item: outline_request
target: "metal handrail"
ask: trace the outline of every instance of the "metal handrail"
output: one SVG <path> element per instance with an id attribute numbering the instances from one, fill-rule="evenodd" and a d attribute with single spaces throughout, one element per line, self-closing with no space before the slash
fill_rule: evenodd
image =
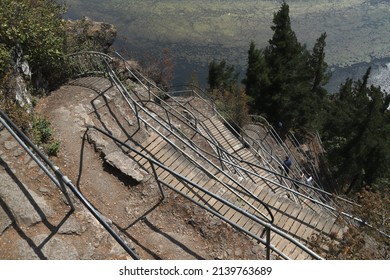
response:
<path id="1" fill-rule="evenodd" d="M 268 169 L 254 163 L 239 159 L 236 158 L 238 161 L 243 162 L 251 166 L 256 166 L 254 167 L 260 168 L 274 175 L 282 178 L 287 181 L 300 186 L 303 186 L 308 189 L 313 191 L 317 194 L 318 192 L 322 194 L 329 198 L 335 197 L 334 194 L 325 191 L 321 188 L 316 187 L 299 181 L 293 178 L 287 177 L 289 176 L 284 176 L 275 171 Z M 314 195 L 306 196 L 287 187 L 283 185 L 263 177 L 259 176 L 264 180 L 276 185 L 297 196 L 302 197 L 311 201 L 312 202 L 321 206 L 335 214 L 340 214 L 351 219 L 353 217 L 347 213 L 344 213 L 339 211 L 333 207 L 329 206 L 325 204 L 319 199 L 311 196 Z M 361 206 L 354 202 L 338 196 L 336 198 L 343 201 L 356 206 Z M 279 142 L 284 142 L 280 138 L 276 131 L 272 128 L 268 122 L 264 119 L 267 123 L 272 129 L 274 131 L 270 131 L 279 137 Z M 245 170 L 247 174 L 251 174 L 253 176 L 258 176 L 258 174 L 250 171 L 241 167 L 241 168 Z M 177 93 L 182 93 L 187 91 L 174 91 Z M 198 94 L 195 92 L 199 97 L 203 98 Z M 234 156 L 230 155 L 231 157 L 235 158 Z M 288 147 L 283 147 L 283 149 L 287 148 Z M 287 156 L 289 154 L 286 152 Z M 301 170 L 300 174 L 303 172 Z"/>
<path id="2" fill-rule="evenodd" d="M 171 109 L 173 109 L 172 106 L 159 96 L 149 89 L 153 88 L 164 95 L 167 94 L 177 104 L 183 108 L 187 110 L 184 106 L 173 97 L 176 93 L 180 93 L 181 96 L 185 91 L 166 92 L 162 89 L 158 87 L 155 83 L 151 82 L 148 77 L 146 77 L 140 72 L 132 66 L 117 52 L 114 53 L 124 62 L 126 68 L 134 78 L 136 78 L 139 83 L 144 86 L 144 88 L 148 90 L 150 100 L 150 94 L 152 94 L 154 98 L 158 98 L 161 103 L 163 103 Z M 219 143 L 218 141 L 211 136 L 212 135 L 207 127 L 203 125 L 203 121 L 197 121 L 198 124 L 202 125 L 203 129 L 207 132 L 208 137 L 201 135 L 203 137 L 209 142 L 211 142 L 213 148 L 218 149 L 217 155 L 224 154 L 229 159 L 232 155 L 226 151 Z M 207 118 L 202 112 L 191 106 L 193 110 L 195 110 L 202 116 L 207 119 Z M 197 119 L 194 114 L 190 111 L 189 111 L 196 121 Z M 146 81 L 147 85 L 145 85 L 143 81 Z M 193 92 L 190 93 L 193 95 Z"/>
<path id="3" fill-rule="evenodd" d="M 218 212 L 202 204 L 179 191 L 173 186 L 158 177 L 159 176 L 156 171 L 156 166 L 168 172 L 182 183 L 190 185 L 215 199 L 223 203 L 243 215 L 264 227 L 269 231 L 281 236 L 289 241 L 308 254 L 315 259 L 323 259 L 323 258 L 288 234 L 287 234 L 270 223 L 265 222 L 254 215 L 246 211 L 206 189 L 200 185 L 193 182 L 184 176 L 172 170 L 159 161 L 151 157 L 146 155 L 113 136 L 113 135 L 93 125 L 89 125 L 87 129 L 93 129 L 103 134 L 107 137 L 118 143 L 138 156 L 140 156 L 148 161 L 153 171 L 156 180 L 159 184 L 163 184 L 191 201 L 236 228 L 250 236 L 263 244 L 267 246 L 267 258 L 269 259 L 270 255 L 268 251 L 272 250 L 280 256 L 286 259 L 289 259 L 289 257 L 272 245 L 270 240 L 270 236 L 268 233 L 265 240 L 257 236 L 235 223 L 226 218 Z"/>
<path id="4" fill-rule="evenodd" d="M 290 131 L 288 134 L 288 136 L 295 147 L 296 145 L 300 154 L 305 157 L 306 162 L 310 164 L 311 168 L 311 170 L 314 174 L 313 175 L 318 179 L 314 182 L 316 182 L 320 188 L 324 188 L 318 183 L 319 181 L 319 176 L 317 170 L 306 154 L 303 150 L 301 146 L 302 146 L 301 144 L 292 132 Z"/>
<path id="5" fill-rule="evenodd" d="M 136 78 L 140 84 L 144 85 L 144 87 L 148 89 L 150 95 L 150 87 L 152 87 L 156 89 L 160 92 L 164 94 L 172 95 L 176 95 L 178 93 L 182 94 L 186 92 L 186 90 L 175 91 L 166 93 L 166 92 L 161 89 L 156 85 L 153 83 L 146 77 L 136 69 L 127 63 L 126 62 L 124 58 L 118 53 L 116 51 L 116 55 L 122 59 L 122 61 L 124 61 L 126 65 L 126 69 L 131 72 L 132 76 Z M 274 159 L 278 164 L 282 163 L 280 159 L 276 158 L 271 154 L 269 154 L 267 150 L 263 148 L 259 145 L 259 148 L 261 148 L 263 153 L 264 152 L 270 155 L 271 160 Z M 194 93 L 204 100 L 207 104 L 208 102 L 204 97 L 199 95 L 196 91 L 187 91 L 193 93 L 194 95 Z M 251 146 L 253 146 L 244 139 L 244 135 L 242 135 L 243 131 L 240 134 L 242 137 L 241 142 L 245 142 Z M 227 151 L 223 149 L 223 153 L 229 155 L 228 158 L 232 157 L 231 156 L 230 154 L 226 152 Z M 209 96 L 202 91 L 199 87 L 195 87 L 202 92 L 204 96 Z M 253 143 L 257 142 L 247 135 L 245 136 L 251 139 Z M 142 79 L 148 83 L 147 87 L 141 79 Z M 224 120 L 224 119 L 219 113 L 217 109 L 217 114 Z M 252 147 L 255 152 L 258 153 L 258 150 Z M 159 98 L 158 96 L 154 95 L 153 91 L 152 93 L 155 97 Z M 278 137 L 279 137 L 275 130 L 274 132 Z M 216 149 L 221 149 L 218 145 Z M 299 174 L 301 174 L 303 170 L 300 170 Z M 225 122 L 230 126 L 229 122 Z M 127 67 L 133 68 L 130 70 Z M 173 98 L 171 98 L 175 101 L 177 100 Z M 234 130 L 233 126 L 230 128 Z M 218 141 L 213 141 L 213 143 L 217 142 Z M 201 112 L 197 111 L 200 113 L 204 116 Z M 285 155 L 288 155 L 287 151 Z M 287 188 L 288 191 L 291 188 Z M 163 100 L 160 101 L 164 102 Z M 220 155 L 219 151 L 218 154 Z"/>
<path id="6" fill-rule="evenodd" d="M 318 192 L 325 196 L 331 198 L 329 197 L 335 198 L 342 201 L 355 206 L 361 207 L 360 205 L 352 201 L 339 196 L 335 196 L 334 194 L 321 189 L 309 184 L 306 184 L 300 181 L 293 178 L 291 178 L 287 176 L 281 175 L 277 172 L 271 171 L 261 166 L 251 162 L 243 161 L 244 162 L 255 166 L 258 168 L 265 170 L 270 173 L 272 173 L 276 176 L 280 176 L 287 180 L 300 186 L 304 186 L 316 192 Z M 308 198 L 313 202 L 318 203 L 316 202 L 323 203 L 319 200 L 317 200 L 311 197 Z"/>
<path id="7" fill-rule="evenodd" d="M 172 111 L 176 112 L 180 116 L 184 119 L 188 119 L 180 112 L 179 112 L 158 95 L 151 91 L 151 87 L 152 87 L 162 94 L 168 94 L 156 85 L 150 81 L 147 77 L 143 76 L 140 72 L 126 62 L 124 58 L 120 54 L 116 52 L 116 54 L 124 63 L 127 70 L 133 77 L 137 79 L 138 83 L 142 85 L 147 90 L 149 94 L 149 98 L 146 102 L 152 102 L 151 95 L 161 103 L 162 103 L 171 110 L 169 110 L 161 106 L 162 109 L 168 114 L 172 114 Z M 212 135 L 209 130 L 206 126 L 204 126 L 203 122 L 198 120 L 195 115 L 184 107 L 173 98 L 176 104 L 177 104 L 183 108 L 192 115 L 196 122 L 195 124 L 195 128 L 200 125 L 209 137 L 207 137 L 198 130 L 196 128 L 194 131 L 210 144 L 210 145 L 217 154 L 219 160 L 223 155 L 229 160 L 224 164 L 228 164 L 230 158 L 230 154 L 210 135 Z M 192 129 L 193 127 L 187 125 L 188 124 L 179 119 L 180 121 Z M 140 102 L 144 102 L 135 92 L 135 95 L 139 98 Z M 235 173 L 241 173 L 239 170 L 235 169 Z M 147 85 L 144 84 L 143 80 L 147 82 Z M 235 168 L 234 164 L 232 168 Z M 223 168 L 223 165 L 220 166 Z"/>
<path id="8" fill-rule="evenodd" d="M 152 87 L 162 94 L 168 94 L 172 100 L 174 100 L 177 105 L 182 106 L 176 99 L 170 96 L 171 92 L 166 92 L 161 89 L 156 85 L 154 83 L 150 82 L 148 78 L 144 76 L 137 70 L 126 62 L 124 58 L 118 53 L 115 54 L 125 63 L 126 68 L 134 78 L 136 78 L 139 83 L 144 86 L 144 88 L 148 90 L 149 94 L 149 100 L 150 98 L 150 94 L 159 99 L 161 103 L 164 103 L 167 107 L 173 108 L 162 99 L 157 95 L 156 95 L 149 89 Z M 240 161 L 235 160 L 230 153 L 226 151 L 224 147 L 220 145 L 218 141 L 212 137 L 212 135 L 207 127 L 203 125 L 203 121 L 198 121 L 199 124 L 202 125 L 203 129 L 206 131 L 209 138 L 203 135 L 200 135 L 207 140 L 213 148 L 217 149 L 217 153 L 220 159 L 223 154 L 228 160 L 228 162 L 224 162 L 233 166 L 237 173 L 237 164 L 229 163 L 233 160 L 235 163 Z M 195 110 L 200 114 L 207 119 L 202 112 L 191 106 Z M 253 177 L 247 177 L 254 182 Z M 143 80 L 147 82 L 147 85 L 144 84 Z M 181 94 L 185 91 L 180 91 Z M 192 91 L 191 95 L 195 94 Z M 241 170 L 245 172 L 240 166 Z M 141 99 L 140 102 L 144 102 Z M 196 93 L 198 95 L 200 93 Z M 183 107 L 186 109 L 188 108 Z"/>
<path id="9" fill-rule="evenodd" d="M 83 195 L 72 183 L 70 179 L 61 172 L 59 168 L 52 163 L 35 145 L 8 117 L 4 112 L 0 110 L 0 121 L 3 125 L 10 133 L 15 140 L 23 147 L 38 165 L 64 194 L 68 199 L 66 189 L 62 187 L 62 184 L 66 185 L 78 199 L 97 220 L 117 242 L 133 259 L 137 260 L 141 259 L 139 257 L 126 243 L 111 227 L 101 213 L 99 213 Z"/>
<path id="10" fill-rule="evenodd" d="M 172 144 L 163 134 L 159 133 L 159 131 L 152 126 L 149 125 L 139 114 L 138 110 L 140 110 L 146 113 L 147 114 L 161 125 L 171 133 L 169 134 L 175 134 L 174 132 L 169 130 L 166 126 L 157 120 L 154 116 L 150 114 L 142 107 L 134 100 L 131 97 L 127 91 L 123 86 L 120 81 L 116 76 L 112 69 L 109 69 L 110 74 L 109 76 L 114 83 L 120 90 L 123 95 L 125 99 L 133 110 L 136 115 L 137 115 L 138 121 L 142 121 L 143 122 L 154 130 L 169 143 L 172 145 Z M 179 149 L 183 155 L 187 156 L 184 152 Z M 122 87 L 122 89 L 119 88 Z M 197 164 L 196 161 L 195 164 Z"/>
<path id="11" fill-rule="evenodd" d="M 279 174 L 277 171 L 269 169 L 251 162 L 239 159 L 230 154 L 230 157 L 234 158 L 239 161 L 266 171 L 274 175 L 282 178 L 287 181 L 309 189 L 317 193 L 319 192 L 329 198 L 336 198 L 339 200 L 355 206 L 362 207 L 354 202 L 339 196 L 335 196 L 335 195 L 324 190 L 320 186 L 319 188 L 302 182 L 290 177 Z M 241 169 L 245 170 L 247 174 L 251 174 L 253 176 L 257 176 L 270 183 L 274 184 L 299 197 L 301 197 L 321 206 L 335 214 L 340 214 L 345 217 L 349 218 L 358 222 L 364 222 L 359 218 L 355 217 L 348 213 L 340 211 L 339 210 L 324 203 L 319 199 L 311 196 L 307 196 L 303 194 L 271 180 L 263 177 L 258 174 L 248 170 L 240 166 Z M 197 92 L 192 90 L 173 91 L 173 93 L 183 93 L 190 92 L 203 100 L 208 103 L 204 95 L 210 99 L 212 98 L 201 89 L 196 87 L 202 92 L 204 96 L 202 96 Z M 264 119 L 271 129 L 273 134 L 279 138 L 278 142 L 283 143 L 283 142 L 278 134 L 265 118 Z M 165 93 L 162 89 L 152 83 L 149 84 L 153 86 L 158 90 Z M 287 156 L 293 153 L 286 152 L 287 147 L 281 144 Z M 144 80 L 149 81 L 147 77 L 145 77 L 137 71 L 138 74 L 141 75 Z M 225 120 L 223 116 L 219 114 L 217 110 L 215 110 L 221 119 Z M 271 157 L 275 160 L 280 163 L 280 160 L 271 155 Z M 302 169 L 297 169 L 301 171 L 300 174 L 302 173 Z M 247 138 L 251 138 L 248 134 Z M 170 94 L 170 91 L 165 94 Z M 240 135 L 244 137 L 241 133 Z M 175 100 L 174 98 L 171 99 Z M 212 106 L 211 104 L 208 105 Z"/>
<path id="12" fill-rule="evenodd" d="M 263 128 L 267 130 L 267 135 L 271 135 L 272 137 L 276 142 L 282 149 L 284 153 L 284 155 L 290 157 L 296 163 L 294 164 L 293 165 L 293 169 L 298 176 L 305 173 L 302 169 L 299 164 L 299 162 L 292 151 L 288 148 L 275 130 L 268 122 L 264 117 L 256 115 L 250 115 L 253 125 L 255 125 L 265 127 Z M 313 179 L 313 183 L 316 187 L 316 189 L 324 189 L 318 183 L 318 175 L 314 181 Z M 315 189 L 311 189 L 315 192 L 311 194 L 314 198 L 318 200 L 319 199 L 318 195 L 315 191 Z M 263 139 L 262 141 L 266 140 L 266 144 L 270 145 L 267 139 Z M 257 132 L 253 130 L 249 130 L 251 131 L 257 134 Z M 279 159 L 277 159 L 281 162 L 283 160 Z M 259 119 L 263 120 L 259 122 L 258 119 Z M 265 125 L 262 123 L 265 122 Z"/>
<path id="13" fill-rule="evenodd" d="M 250 115 L 252 122 L 253 122 L 257 125 L 259 124 L 266 128 L 271 134 L 274 138 L 279 146 L 283 149 L 285 156 L 287 156 L 292 157 L 296 164 L 294 165 L 296 170 L 297 170 L 297 174 L 302 174 L 303 172 L 302 168 L 300 167 L 299 162 L 292 151 L 291 151 L 280 137 L 273 127 L 263 116 L 255 115 Z M 319 177 L 316 170 L 316 169 L 311 162 L 307 160 L 307 161 L 311 166 L 312 171 L 315 172 L 317 180 Z M 317 182 L 318 180 L 314 181 L 314 183 L 318 186 L 319 190 L 324 188 Z M 263 120 L 259 122 L 258 119 L 259 119 Z M 265 122 L 265 125 L 262 123 Z M 303 154 L 305 157 L 307 156 Z"/>
<path id="14" fill-rule="evenodd" d="M 250 171 L 233 162 L 244 162 L 252 168 L 252 171 L 254 171 L 253 166 L 259 168 L 260 166 L 250 162 L 244 161 L 240 158 L 235 157 L 228 152 L 222 147 L 218 145 L 219 146 L 214 146 L 219 150 L 223 152 L 221 153 L 228 155 L 230 160 L 226 161 L 219 157 L 220 161 L 226 164 L 232 165 L 237 169 L 244 171 L 248 176 L 249 178 L 253 180 L 253 176 L 259 177 L 263 180 L 267 182 L 272 183 L 284 189 L 288 192 L 295 196 L 296 192 L 291 189 L 287 187 L 286 181 L 284 186 L 278 183 L 268 179 L 256 173 L 252 172 L 247 172 Z M 116 53 L 124 62 L 126 64 L 126 68 L 134 78 L 136 78 L 139 83 L 144 86 L 144 88 L 148 90 L 150 96 L 151 93 L 154 98 L 160 99 L 161 103 L 165 103 L 171 110 L 176 110 L 173 108 L 157 95 L 153 93 L 150 89 L 152 87 L 164 94 L 170 95 L 170 92 L 167 93 L 151 82 L 150 82 L 148 78 L 142 75 L 139 71 L 135 69 L 125 61 L 123 57 L 118 53 Z M 282 176 L 276 171 L 270 170 L 266 168 L 262 167 L 260 168 L 278 177 L 293 183 L 297 185 L 303 186 L 307 187 L 308 185 L 287 176 Z M 322 205 L 323 204 L 321 200 L 317 198 L 309 197 L 309 200 L 316 204 Z M 175 91 L 175 93 L 191 92 L 192 96 L 194 93 L 195 92 L 186 90 L 179 91 Z M 213 140 L 210 144 L 210 139 L 205 138 L 207 142 L 208 141 L 211 146 L 216 145 Z M 215 157 L 215 155 L 212 155 L 205 151 L 199 148 L 199 149 L 210 156 Z M 195 93 L 196 95 L 201 98 L 206 102 L 208 102 L 196 92 Z M 318 189 L 310 185 L 310 189 L 315 191 Z M 165 108 L 161 107 L 167 113 L 172 113 Z M 146 81 L 148 84 L 146 86 L 142 80 Z M 170 98 L 180 105 L 174 98 Z M 187 137 L 186 137 L 188 141 L 192 141 Z M 275 130 L 274 134 L 278 136 Z M 132 70 L 128 69 L 127 66 L 131 68 Z M 197 123 L 202 124 L 202 122 L 200 121 Z M 181 113 L 176 111 L 179 115 Z M 141 99 L 140 102 L 144 102 Z M 329 195 L 329 193 L 323 192 L 325 193 Z M 201 114 L 203 113 L 197 111 Z M 203 127 L 206 129 L 208 127 Z M 192 144 L 195 146 L 197 144 Z M 156 104 L 160 106 L 160 104 Z M 137 77 L 140 76 L 141 78 Z"/>
<path id="15" fill-rule="evenodd" d="M 182 136 L 178 135 L 168 124 L 168 126 L 163 123 L 147 110 L 142 106 L 141 106 L 133 99 L 109 65 L 107 63 L 107 73 L 109 77 L 121 93 L 130 107 L 133 111 L 137 118 L 138 122 L 142 121 L 146 125 L 148 126 L 163 138 L 168 143 L 201 170 L 210 177 L 212 177 L 231 192 L 234 194 L 249 206 L 256 212 L 272 223 L 274 219 L 271 209 L 265 203 L 255 196 L 245 188 L 237 180 L 220 168 L 210 161 L 201 153 L 191 145 L 185 142 L 182 142 L 185 144 L 192 150 L 198 154 L 201 158 L 205 160 L 222 174 L 234 183 L 250 196 L 258 202 L 263 205 L 266 210 L 268 214 L 271 218 L 269 219 L 266 215 L 261 212 L 238 193 L 230 186 L 212 174 L 205 168 L 184 151 L 180 148 L 148 122 L 139 115 L 139 110 L 146 114 L 179 140 L 182 141 Z"/>
<path id="16" fill-rule="evenodd" d="M 67 55 L 68 58 L 76 58 L 79 60 L 77 64 L 71 64 L 71 68 L 72 67 L 78 66 L 76 67 L 83 70 L 81 71 L 76 70 L 78 69 L 73 69 L 75 74 L 77 71 L 77 75 L 82 76 L 82 75 L 99 74 L 105 74 L 106 70 L 104 64 L 102 64 L 103 66 L 102 68 L 98 68 L 97 71 L 91 71 L 91 70 L 88 66 L 88 62 L 93 62 L 91 63 L 95 65 L 93 66 L 102 66 L 98 64 L 94 64 L 95 60 L 91 61 L 80 61 L 81 57 L 79 56 L 79 52 L 76 53 L 72 53 Z M 113 59 L 108 55 L 106 54 L 94 51 L 88 51 L 88 58 L 92 57 L 102 59 L 105 61 L 110 61 L 111 63 Z M 82 58 L 86 58 L 85 56 Z M 96 68 L 93 69 L 96 70 Z"/>
<path id="17" fill-rule="evenodd" d="M 258 177 L 265 181 L 276 185 L 296 196 L 298 194 L 292 189 L 287 187 L 286 181 L 302 187 L 308 188 L 316 194 L 319 192 L 329 198 L 334 197 L 334 194 L 324 191 L 316 182 L 314 183 L 320 187 L 316 187 L 299 181 L 293 178 L 279 174 L 277 171 L 262 167 L 252 162 L 244 161 L 240 158 L 238 158 L 228 152 L 222 147 L 216 144 L 215 141 L 209 140 L 206 136 L 206 141 L 212 141 L 211 146 L 219 150 L 224 154 L 228 156 L 230 160 L 226 162 L 222 159 L 220 160 L 226 164 L 233 165 L 235 168 L 243 171 L 252 179 L 253 176 Z M 139 83 L 145 87 L 154 97 L 159 99 L 171 109 L 174 109 L 158 96 L 153 93 L 150 89 L 152 87 L 161 93 L 171 95 L 171 93 L 182 95 L 184 93 L 190 92 L 192 96 L 194 95 L 200 98 L 207 103 L 209 102 L 204 97 L 212 98 L 206 93 L 198 87 L 195 87 L 203 93 L 202 97 L 198 92 L 191 90 L 178 90 L 171 92 L 166 92 L 153 83 L 146 77 L 136 69 L 127 63 L 123 57 L 118 53 L 116 53 L 126 65 L 130 67 L 132 76 L 136 78 Z M 253 172 L 256 169 L 248 170 L 236 163 L 239 162 L 244 162 L 251 167 L 254 166 L 283 179 L 286 186 L 280 184 Z M 278 134 L 265 118 L 261 116 L 250 116 L 253 117 L 259 117 L 263 119 L 271 130 L 271 133 L 278 138 L 278 141 L 287 155 L 291 154 L 292 157 L 294 157 L 296 162 L 298 162 L 293 154 L 286 151 L 287 148 Z M 323 206 L 324 204 L 318 196 L 313 197 L 313 193 L 308 197 L 303 197 L 314 203 Z M 337 199 L 341 200 L 350 204 L 358 205 L 353 202 L 337 196 Z M 176 104 L 181 105 L 175 98 L 171 97 L 171 98 Z M 273 159 L 280 163 L 281 160 L 271 155 Z M 203 113 L 197 110 L 199 114 L 206 118 Z M 298 169 L 298 174 L 302 174 L 302 170 Z M 147 81 L 148 85 L 145 85 L 143 81 Z M 202 124 L 202 120 L 197 123 Z M 206 152 L 205 153 L 209 155 L 215 157 Z M 330 208 L 326 208 L 327 210 L 331 210 Z M 207 130 L 209 128 L 203 127 Z M 251 139 L 254 143 L 255 140 Z M 213 106 L 210 103 L 209 106 Z M 298 195 L 298 197 L 304 195 Z M 219 114 L 222 119 L 223 117 Z M 192 107 L 193 109 L 197 109 Z"/>
<path id="18" fill-rule="evenodd" d="M 225 117 L 221 115 L 220 111 L 225 111 L 221 108 L 220 108 L 210 95 L 206 93 L 202 89 L 197 86 L 192 85 L 192 87 L 194 87 L 202 93 L 202 94 L 199 93 L 195 90 L 191 90 L 194 95 L 201 99 L 207 104 L 211 107 L 221 120 L 229 126 L 231 131 L 235 131 L 236 133 L 234 134 L 242 136 L 239 139 L 243 145 L 248 146 L 252 152 L 256 155 L 268 166 L 270 170 L 275 170 L 275 168 L 260 154 L 258 152 L 244 137 L 244 135 L 249 138 L 251 138 L 249 136 L 245 134 L 245 133 L 242 129 L 239 133 L 228 121 L 227 122 Z M 278 165 L 282 164 L 281 163 L 275 159 L 276 160 Z M 266 151 L 262 151 L 266 153 L 268 152 Z M 287 187 L 288 186 L 286 182 L 285 182 Z M 211 104 L 209 100 L 211 100 Z M 237 127 L 239 127 L 236 123 Z"/>
<path id="19" fill-rule="evenodd" d="M 223 170 L 210 161 L 201 153 L 191 145 L 185 142 L 183 142 L 181 136 L 176 133 L 176 131 L 172 130 L 170 126 L 165 125 L 161 120 L 157 118 L 142 106 L 139 105 L 131 96 L 128 92 L 126 88 L 122 85 L 120 81 L 116 76 L 112 69 L 108 69 L 110 77 L 117 87 L 137 117 L 137 120 L 142 122 L 153 130 L 175 149 L 178 151 L 197 167 L 210 177 L 214 179 L 239 198 L 255 211 L 263 217 L 273 223 L 274 218 L 271 209 L 262 201 L 251 193 L 245 188 L 234 178 Z M 148 123 L 145 119 L 140 116 L 138 110 L 143 112 L 169 132 L 172 135 L 185 144 L 193 151 L 197 153 L 201 158 L 207 162 L 244 191 L 248 193 L 251 197 L 261 204 L 262 204 L 265 209 L 270 217 L 269 218 L 250 203 L 238 193 L 229 185 L 218 178 L 213 174 L 208 171 L 202 164 L 200 164 L 184 151 L 175 144 L 166 136 L 153 126 Z"/>

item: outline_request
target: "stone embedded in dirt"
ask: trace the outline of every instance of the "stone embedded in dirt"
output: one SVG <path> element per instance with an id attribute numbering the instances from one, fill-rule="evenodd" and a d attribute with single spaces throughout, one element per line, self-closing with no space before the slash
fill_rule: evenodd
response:
<path id="1" fill-rule="evenodd" d="M 0 198 L 9 209 L 12 215 L 11 219 L 16 219 L 20 225 L 22 224 L 28 227 L 42 221 L 42 214 L 47 217 L 49 217 L 53 214 L 53 210 L 48 206 L 44 200 L 31 190 L 30 190 L 20 182 L 16 183 L 14 181 L 11 177 L 4 174 L 0 173 L 0 182 L 2 182 L 2 186 L 0 189 Z M 38 213 L 39 211 L 41 215 Z"/>
<path id="2" fill-rule="evenodd" d="M 68 259 L 72 260 L 76 260 L 80 259 L 80 255 L 76 247 L 71 243 L 61 239 L 57 237 L 52 237 L 47 242 L 47 235 L 43 234 L 35 237 L 33 242 L 36 244 L 44 244 L 41 250 L 42 254 L 48 259 L 53 260 L 64 260 Z M 46 243 L 42 243 L 46 241 Z"/>
<path id="3" fill-rule="evenodd" d="M 120 151 L 115 151 L 105 156 L 105 161 L 112 166 L 119 170 L 123 173 L 132 178 L 138 182 L 142 182 L 144 179 L 144 175 L 136 169 L 138 169 L 139 168 L 137 163 Z"/>
<path id="4" fill-rule="evenodd" d="M 7 214 L 3 209 L 4 208 L 0 207 L 0 235 L 2 235 L 5 230 L 12 224 L 12 221 Z"/>
<path id="5" fill-rule="evenodd" d="M 70 216 L 59 229 L 57 233 L 69 235 L 70 234 L 74 234 L 79 235 L 86 231 L 86 226 L 75 218 L 75 216 Z"/>
<path id="6" fill-rule="evenodd" d="M 109 147 L 109 143 L 102 138 L 102 137 L 98 135 L 96 131 L 88 131 L 87 135 L 88 139 L 88 141 L 94 145 L 95 146 L 95 150 L 99 152 L 102 152 L 107 150 L 107 147 Z"/>
<path id="7" fill-rule="evenodd" d="M 7 141 L 4 143 L 4 147 L 8 150 L 14 150 L 17 146 L 18 148 L 18 143 L 14 141 Z"/>

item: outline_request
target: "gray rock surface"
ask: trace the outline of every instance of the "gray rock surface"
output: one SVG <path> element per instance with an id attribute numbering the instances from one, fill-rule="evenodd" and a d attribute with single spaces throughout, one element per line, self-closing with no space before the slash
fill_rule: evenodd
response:
<path id="1" fill-rule="evenodd" d="M 144 177 L 141 173 L 138 168 L 138 164 L 122 152 L 120 151 L 115 151 L 105 156 L 105 158 L 106 162 L 110 164 L 112 166 L 118 169 L 123 173 L 130 177 L 139 182 L 143 181 Z"/>
<path id="2" fill-rule="evenodd" d="M 71 20 L 67 21 L 68 34 L 76 40 L 79 36 L 82 40 L 88 39 L 86 43 L 93 44 L 97 51 L 107 53 L 110 48 L 114 42 L 117 35 L 117 30 L 115 26 L 104 22 L 100 22 L 94 21 L 87 17 L 85 17 L 79 20 Z"/>
<path id="3" fill-rule="evenodd" d="M 0 207 L 0 236 L 12 223 L 11 219 L 9 217 L 2 207 Z"/>
<path id="4" fill-rule="evenodd" d="M 18 223 L 20 223 L 27 227 L 31 226 L 42 221 L 42 214 L 47 217 L 49 217 L 53 214 L 53 210 L 47 205 L 45 201 L 34 192 L 21 183 L 17 183 L 9 176 L 2 171 L 0 174 L 0 180 L 1 184 L 0 191 L 0 198 L 4 203 Z M 39 211 L 41 215 L 37 212 Z"/>

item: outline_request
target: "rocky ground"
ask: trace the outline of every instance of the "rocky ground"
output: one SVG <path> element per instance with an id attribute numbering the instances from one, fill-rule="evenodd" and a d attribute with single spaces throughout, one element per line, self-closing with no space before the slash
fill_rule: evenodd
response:
<path id="1" fill-rule="evenodd" d="M 98 125 L 109 122 L 123 123 L 123 129 L 128 126 L 128 132 L 136 131 L 132 117 L 127 114 L 122 100 L 112 92 L 100 93 L 93 90 L 75 85 L 65 85 L 39 102 L 37 108 L 51 123 L 55 131 L 55 136 L 61 143 L 60 151 L 57 157 L 51 158 L 61 170 L 93 205 L 101 213 L 108 219 L 115 230 L 142 259 L 263 259 L 264 248 L 200 208 L 167 189 L 163 189 L 163 196 L 152 176 L 145 175 L 137 180 L 119 171 L 102 153 L 103 147 L 90 144 L 85 125 L 92 124 Z M 130 258 L 87 210 L 72 196 L 75 210 L 71 211 L 68 201 L 58 188 L 51 183 L 37 166 L 12 138 L 6 130 L 2 129 L 0 133 L 0 254 L 0 259 L 123 259 Z M 134 139 L 142 140 L 147 136 L 147 132 L 133 133 Z M 121 118 L 128 116 L 125 122 Z M 109 145 L 103 148 L 110 150 Z M 115 120 L 114 115 L 119 117 Z"/>

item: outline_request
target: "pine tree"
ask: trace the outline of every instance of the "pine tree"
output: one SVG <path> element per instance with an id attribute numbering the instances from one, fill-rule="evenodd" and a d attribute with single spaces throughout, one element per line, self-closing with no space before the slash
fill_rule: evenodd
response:
<path id="1" fill-rule="evenodd" d="M 324 141 L 327 151 L 327 157 L 329 162 L 333 169 L 335 175 L 339 180 L 340 185 L 338 190 L 346 192 L 358 191 L 366 184 L 371 185 L 383 178 L 389 178 L 390 160 L 389 162 L 390 144 L 390 136 L 389 99 L 383 91 L 378 87 L 368 85 L 370 70 L 369 68 L 362 79 L 355 82 L 349 79 L 343 84 L 332 102 L 323 131 Z"/>
<path id="2" fill-rule="evenodd" d="M 265 100 L 259 97 L 264 95 L 268 86 L 269 86 L 268 71 L 265 59 L 263 50 L 257 49 L 255 44 L 252 40 L 248 53 L 246 77 L 242 82 L 245 86 L 245 91 L 249 98 L 250 110 L 254 113 L 258 113 L 264 111 L 264 104 Z"/>
<path id="3" fill-rule="evenodd" d="M 208 81 L 209 87 L 211 91 L 216 90 L 222 90 L 220 91 L 226 90 L 232 92 L 237 83 L 239 73 L 235 71 L 234 66 L 227 64 L 225 60 L 218 62 L 214 60 L 209 63 L 208 76 Z"/>
<path id="4" fill-rule="evenodd" d="M 299 43 L 295 34 L 291 27 L 288 4 L 283 2 L 279 11 L 274 14 L 273 25 L 271 28 L 274 32 L 273 36 L 265 50 L 265 59 L 269 72 L 270 85 L 262 98 L 269 105 L 266 109 L 266 113 L 271 122 L 275 123 L 282 122 L 284 127 L 288 129 L 292 127 L 305 127 L 310 120 L 313 113 L 310 91 L 310 70 L 308 66 L 309 56 L 306 46 Z"/>
<path id="5" fill-rule="evenodd" d="M 325 53 L 326 41 L 327 34 L 323 32 L 317 40 L 312 52 L 310 59 L 310 68 L 312 72 L 313 77 L 311 90 L 313 94 L 317 95 L 321 99 L 326 95 L 326 91 L 323 87 L 329 80 L 331 76 L 330 72 L 328 70 L 328 66 L 325 60 Z"/>

